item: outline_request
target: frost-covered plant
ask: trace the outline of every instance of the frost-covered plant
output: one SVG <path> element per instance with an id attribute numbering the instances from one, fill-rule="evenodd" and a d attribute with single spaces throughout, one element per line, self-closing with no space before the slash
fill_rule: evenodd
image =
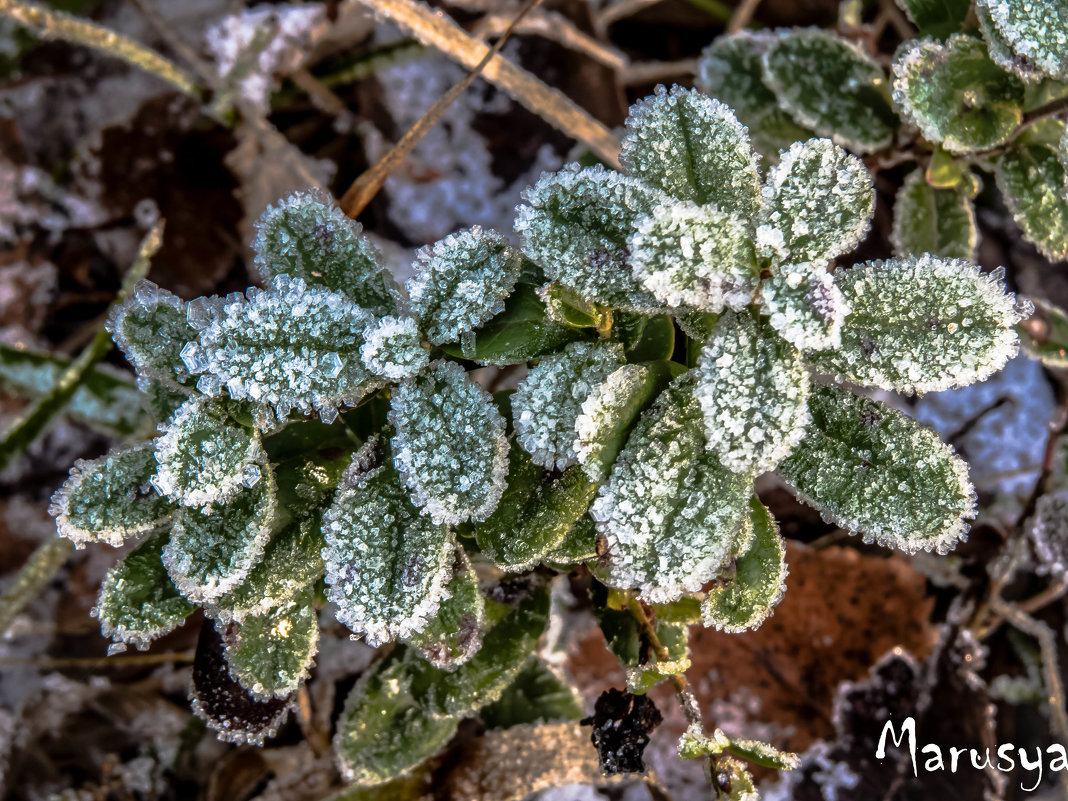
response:
<path id="1" fill-rule="evenodd" d="M 1068 258 L 1068 140 L 1062 114 L 1068 107 L 1068 4 L 1060 0 L 966 0 L 896 0 L 916 29 L 916 36 L 900 44 L 887 73 L 861 43 L 827 30 L 791 29 L 721 36 L 707 47 L 698 63 L 697 84 L 705 91 L 732 106 L 762 153 L 774 160 L 779 149 L 815 133 L 864 155 L 875 169 L 914 163 L 895 199 L 892 241 L 898 256 L 930 254 L 974 261 L 979 240 L 974 204 L 982 187 L 981 172 L 993 177 L 1004 202 L 1025 237 L 1051 261 Z"/>
<path id="2" fill-rule="evenodd" d="M 752 491 L 755 477 L 772 470 L 834 523 L 902 551 L 949 550 L 964 536 L 976 504 L 965 463 L 935 435 L 900 412 L 856 392 L 858 386 L 918 393 L 978 382 L 1000 368 L 1018 348 L 1014 328 L 1024 311 L 998 280 L 963 260 L 923 255 L 830 268 L 866 234 L 875 201 L 871 178 L 863 162 L 826 138 L 794 143 L 764 172 L 731 108 L 707 96 L 675 87 L 638 102 L 628 119 L 620 172 L 574 165 L 540 178 L 517 211 L 518 249 L 500 234 L 473 227 L 421 250 L 406 288 L 396 287 L 361 229 L 321 195 L 297 193 L 264 213 L 255 244 L 261 289 L 187 303 L 146 282 L 113 316 L 109 327 L 134 368 L 161 435 L 76 466 L 52 504 L 60 532 L 77 543 L 142 541 L 107 575 L 96 611 L 106 636 L 144 648 L 200 607 L 207 617 L 194 670 L 194 707 L 225 740 L 260 742 L 279 727 L 317 652 L 318 610 L 328 603 L 337 619 L 372 646 L 397 643 L 353 688 L 338 723 L 335 747 L 342 773 L 359 784 L 378 785 L 409 771 L 444 746 L 468 715 L 500 722 L 509 692 L 537 716 L 574 715 L 577 709 L 549 701 L 561 683 L 533 653 L 549 616 L 549 578 L 587 566 L 594 611 L 636 694 L 687 669 L 689 626 L 700 623 L 734 633 L 760 625 L 783 595 L 787 569 L 777 523 Z M 743 759 L 785 768 L 792 760 L 765 745 L 704 733 L 695 722 L 679 747 L 686 757 L 709 757 L 745 785 Z M 471 366 L 527 365 L 517 388 L 492 394 L 470 376 Z"/>

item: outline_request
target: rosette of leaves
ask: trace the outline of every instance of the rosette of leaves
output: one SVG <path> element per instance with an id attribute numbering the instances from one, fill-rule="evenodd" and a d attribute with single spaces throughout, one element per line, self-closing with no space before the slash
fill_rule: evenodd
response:
<path id="1" fill-rule="evenodd" d="M 420 251 L 406 289 L 391 281 L 365 234 L 320 195 L 298 193 L 268 210 L 259 224 L 256 265 L 263 285 L 232 296 L 181 301 L 146 283 L 110 323 L 158 422 L 161 435 L 77 465 L 52 502 L 60 533 L 78 543 L 142 541 L 107 575 L 97 609 L 105 635 L 143 648 L 201 607 L 206 617 L 194 670 L 194 709 L 225 739 L 257 743 L 278 729 L 315 660 L 320 610 L 327 599 L 352 636 L 393 650 L 358 679 L 338 723 L 335 750 L 342 774 L 361 785 L 378 785 L 407 773 L 446 744 L 463 718 L 481 714 L 492 727 L 574 713 L 569 693 L 530 660 L 549 616 L 548 574 L 586 563 L 597 579 L 597 611 L 637 693 L 687 667 L 688 626 L 700 622 L 734 632 L 761 624 L 783 593 L 786 551 L 774 520 L 752 493 L 756 475 L 773 469 L 829 519 L 873 540 L 908 550 L 950 548 L 963 533 L 974 503 L 965 465 L 937 436 L 892 409 L 827 382 L 920 393 L 983 380 L 1014 354 L 1021 310 L 997 279 L 962 261 L 925 255 L 831 269 L 866 233 L 875 197 L 865 164 L 827 138 L 789 144 L 766 174 L 732 109 L 704 95 L 675 87 L 637 103 L 628 119 L 620 172 L 573 166 L 539 179 L 516 214 L 521 250 L 493 231 L 462 230 Z M 526 370 L 514 391 L 491 394 L 467 372 L 473 366 L 522 365 Z M 641 604 L 654 604 L 662 651 L 651 658 Z"/>

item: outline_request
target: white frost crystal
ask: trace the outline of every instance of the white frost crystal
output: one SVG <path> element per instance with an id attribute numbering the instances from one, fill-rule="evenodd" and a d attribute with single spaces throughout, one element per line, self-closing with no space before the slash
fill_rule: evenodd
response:
<path id="1" fill-rule="evenodd" d="M 802 263 L 784 265 L 761 284 L 760 304 L 772 327 L 788 342 L 803 351 L 816 351 L 839 346 L 842 324 L 850 309 L 828 270 L 821 264 Z"/>
<path id="2" fill-rule="evenodd" d="M 522 381 L 511 399 L 517 443 L 531 456 L 534 463 L 548 469 L 562 470 L 576 463 L 575 428 L 582 404 L 598 386 L 625 361 L 622 345 L 576 342 L 566 346 L 562 352 L 543 358 Z"/>
<path id="3" fill-rule="evenodd" d="M 1058 577 L 1068 574 L 1068 490 L 1062 489 L 1040 496 L 1036 503 L 1029 534 L 1039 561 L 1037 572 Z"/>
<path id="4" fill-rule="evenodd" d="M 455 538 L 449 526 L 432 522 L 411 504 L 395 471 L 387 465 L 362 474 L 354 486 L 341 489 L 323 519 L 323 529 L 326 540 L 323 556 L 326 563 L 327 598 L 338 606 L 337 617 L 357 635 L 364 635 L 371 646 L 413 636 L 426 629 L 436 614 L 453 571 Z"/>
<path id="5" fill-rule="evenodd" d="M 128 539 L 160 528 L 169 522 L 174 506 L 154 490 L 150 482 L 156 468 L 153 443 L 147 442 L 123 449 L 115 449 L 104 456 L 91 461 L 79 460 L 72 467 L 68 478 L 52 497 L 49 512 L 55 518 L 58 534 L 69 539 L 79 548 L 90 542 L 103 542 L 117 548 Z"/>
<path id="6" fill-rule="evenodd" d="M 365 367 L 374 375 L 394 381 L 410 377 L 429 364 L 428 352 L 421 340 L 416 319 L 409 317 L 398 317 L 387 316 L 368 326 L 364 333 L 365 342 L 360 349 L 360 355 Z"/>
<path id="7" fill-rule="evenodd" d="M 518 206 L 514 227 L 522 238 L 524 252 L 541 265 L 548 277 L 574 290 L 585 300 L 636 311 L 656 311 L 661 305 L 632 278 L 627 240 L 639 219 L 670 199 L 658 189 L 640 180 L 597 166 L 581 170 L 576 162 L 555 173 L 546 173 L 522 195 L 526 205 Z"/>
<path id="8" fill-rule="evenodd" d="M 617 433 L 621 415 L 634 403 L 636 393 L 651 383 L 651 368 L 640 364 L 626 364 L 613 371 L 602 381 L 594 386 L 588 397 L 580 403 L 580 411 L 575 420 L 573 449 L 577 460 L 589 478 L 595 482 L 606 478 L 602 473 L 604 466 L 601 458 L 607 439 Z"/>
<path id="9" fill-rule="evenodd" d="M 697 91 L 674 86 L 669 90 L 658 84 L 654 94 L 633 105 L 626 121 L 627 133 L 623 138 L 620 161 L 628 173 L 656 185 L 675 198 L 703 205 L 711 204 L 725 214 L 736 214 L 744 220 L 754 217 L 759 205 L 759 175 L 747 131 L 738 121 L 733 110 L 722 103 Z"/>
<path id="10" fill-rule="evenodd" d="M 662 393 L 653 407 L 644 413 L 615 462 L 607 480 L 589 511 L 606 543 L 605 581 L 612 587 L 638 589 L 643 599 L 654 603 L 677 600 L 685 591 L 695 592 L 718 573 L 733 553 L 735 534 L 742 525 L 752 482 L 750 477 L 723 468 L 705 448 L 700 409 L 685 376 Z"/>
<path id="11" fill-rule="evenodd" d="M 339 293 L 307 285 L 302 279 L 277 275 L 265 291 L 251 286 L 246 292 L 247 299 L 238 295 L 216 302 L 206 317 L 198 342 L 184 358 L 202 374 L 196 388 L 208 395 L 227 393 L 236 400 L 247 400 L 272 406 L 281 420 L 295 407 L 307 414 L 316 409 L 327 419 L 333 419 L 338 404 L 354 404 L 381 383 L 368 373 L 360 358 L 364 328 L 374 321 L 373 315 Z"/>
<path id="12" fill-rule="evenodd" d="M 156 457 L 159 467 L 151 482 L 159 492 L 176 502 L 187 506 L 204 507 L 226 502 L 244 488 L 254 486 L 262 477 L 265 454 L 258 434 L 235 423 L 219 403 L 203 396 L 195 396 L 186 402 L 167 425 L 164 435 L 156 440 Z"/>
<path id="13" fill-rule="evenodd" d="M 423 248 L 418 252 L 415 263 L 415 274 L 406 284 L 412 312 L 419 320 L 430 342 L 437 345 L 455 342 L 503 310 L 506 299 L 511 293 L 520 274 L 521 256 L 501 234 L 476 227 L 453 234 L 434 244 Z"/>
<path id="14" fill-rule="evenodd" d="M 276 488 L 272 470 L 266 465 L 262 468 L 265 478 L 252 487 L 244 489 L 229 501 L 206 510 L 187 507 L 180 509 L 176 516 L 170 540 L 163 552 L 163 560 L 169 574 L 184 597 L 197 603 L 212 601 L 240 585 L 263 556 L 276 511 Z"/>
<path id="15" fill-rule="evenodd" d="M 787 456 L 804 434 L 809 418 L 807 399 L 809 388 L 808 374 L 798 350 L 780 337 L 763 322 L 759 323 L 747 312 L 723 316 L 700 351 L 694 393 L 701 407 L 707 447 L 726 468 L 748 475 L 770 471 Z"/>
<path id="16" fill-rule="evenodd" d="M 1010 48 L 1016 58 L 1046 76 L 1061 81 L 1068 80 L 1068 5 L 1062 0 L 978 0 L 979 8 L 984 11 L 1004 43 Z"/>
<path id="17" fill-rule="evenodd" d="M 1003 272 L 983 273 L 978 267 L 962 260 L 942 259 L 926 256 L 867 262 L 835 273 L 835 281 L 852 310 L 842 327 L 841 348 L 811 355 L 814 364 L 844 380 L 873 387 L 910 393 L 940 391 L 981 381 L 1002 368 L 1018 350 L 1018 339 L 1014 326 L 1031 312 L 1026 304 L 1017 303 L 1013 294 L 1006 292 L 1000 280 Z"/>
<path id="18" fill-rule="evenodd" d="M 468 378 L 461 366 L 453 362 L 436 361 L 424 372 L 403 382 L 394 390 L 389 418 L 397 432 L 392 441 L 395 463 L 411 493 L 413 502 L 437 523 L 455 524 L 467 520 L 483 520 L 494 511 L 504 490 L 508 463 L 508 444 L 505 434 L 505 421 L 488 393 Z"/>
<path id="19" fill-rule="evenodd" d="M 931 430 L 891 408 L 832 386 L 813 387 L 810 399 L 812 418 L 806 437 L 779 466 L 778 473 L 794 489 L 800 499 L 819 510 L 824 519 L 862 535 L 864 539 L 912 553 L 923 549 L 946 553 L 967 535 L 967 519 L 976 515 L 976 494 L 969 479 L 967 464 Z"/>
<path id="20" fill-rule="evenodd" d="M 765 255 L 781 262 L 825 262 L 854 248 L 868 232 L 876 195 L 870 174 L 862 161 L 825 138 L 796 143 L 783 153 L 778 164 L 770 170 L 763 190 L 764 206 L 757 231 L 758 243 Z"/>
<path id="21" fill-rule="evenodd" d="M 726 306 L 738 310 L 750 302 L 758 284 L 753 247 L 744 221 L 711 207 L 685 202 L 658 206 L 650 215 L 642 218 L 629 240 L 634 277 L 660 301 L 673 308 L 688 307 L 708 312 L 720 312 Z"/>

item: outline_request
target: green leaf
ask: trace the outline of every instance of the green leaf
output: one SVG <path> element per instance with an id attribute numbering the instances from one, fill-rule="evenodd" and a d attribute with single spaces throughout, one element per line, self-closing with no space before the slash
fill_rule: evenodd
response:
<path id="1" fill-rule="evenodd" d="M 525 587 L 525 593 L 505 615 L 484 636 L 481 649 L 470 659 L 451 672 L 442 672 L 427 665 L 429 681 L 427 703 L 436 716 L 464 716 L 499 698 L 519 674 L 535 649 L 549 618 L 549 590 L 544 584 Z"/>
<path id="2" fill-rule="evenodd" d="M 780 162 L 769 171 L 764 191 L 765 202 L 756 235 L 759 254 L 780 263 L 826 262 L 853 249 L 868 232 L 875 202 L 874 188 L 870 174 L 862 161 L 826 139 L 817 139 L 795 144 L 781 155 Z"/>
<path id="3" fill-rule="evenodd" d="M 1046 77 L 1061 81 L 1068 80 L 1068 36 L 1064 35 L 1068 27 L 1068 7 L 1060 0 L 1030 0 L 1023 2 L 1016 0 L 977 0 L 977 9 L 981 12 L 980 19 L 986 16 L 987 24 L 996 30 L 1000 42 L 1012 52 L 1014 59 L 1023 62 L 1029 69 Z"/>
<path id="4" fill-rule="evenodd" d="M 1031 309 L 1020 303 L 1001 284 L 1001 272 L 985 273 L 964 260 L 947 260 L 925 255 L 921 257 L 867 262 L 835 274 L 836 282 L 852 311 L 843 324 L 840 349 L 811 354 L 816 367 L 857 384 L 910 393 L 946 390 L 980 381 L 1001 369 L 1018 350 L 1018 340 L 1014 327 Z"/>
<path id="5" fill-rule="evenodd" d="M 731 788 L 721 795 L 722 801 L 758 801 L 759 796 L 754 778 L 747 769 L 745 763 L 732 757 L 721 757 L 716 762 L 716 775 L 712 778 L 717 786 Z"/>
<path id="6" fill-rule="evenodd" d="M 692 308 L 707 312 L 720 312 L 726 307 L 741 309 L 750 302 L 759 284 L 748 221 L 711 207 L 685 202 L 657 206 L 650 215 L 640 218 L 628 242 L 634 277 L 659 301 L 670 308 Z"/>
<path id="7" fill-rule="evenodd" d="M 486 520 L 473 527 L 479 550 L 500 569 L 511 572 L 521 572 L 535 565 L 562 544 L 567 534 L 586 511 L 597 489 L 579 468 L 573 466 L 557 476 L 545 473 L 520 449 L 514 447 L 509 455 L 510 465 L 506 490 L 496 511 Z"/>
<path id="8" fill-rule="evenodd" d="M 546 665 L 542 660 L 535 656 L 530 658 L 523 669 L 498 700 L 483 707 L 478 713 L 489 729 L 501 729 L 526 724 L 566 720 L 577 720 L 583 717 L 583 712 L 576 689 L 562 682 Z"/>
<path id="9" fill-rule="evenodd" d="M 432 715 L 413 691 L 413 683 L 425 663 L 410 650 L 398 648 L 379 664 L 365 672 L 349 694 L 337 725 L 333 745 L 343 779 L 361 786 L 379 785 L 404 775 L 438 751 L 451 739 L 458 726 L 458 717 Z"/>
<path id="10" fill-rule="evenodd" d="M 880 66 L 856 44 L 829 31 L 812 28 L 785 30 L 763 55 L 765 81 L 777 96 L 779 105 L 803 125 L 857 152 L 865 153 L 880 149 L 890 143 L 898 124 L 887 97 L 886 78 Z"/>
<path id="11" fill-rule="evenodd" d="M 926 138 L 953 153 L 968 153 L 992 148 L 1010 140 L 1022 120 L 1025 88 L 1020 79 L 1002 69 L 990 59 L 982 42 L 970 36 L 955 33 L 944 45 L 929 38 L 911 42 L 898 53 L 893 65 L 893 97 L 903 116 L 918 127 Z"/>
<path id="12" fill-rule="evenodd" d="M 261 282 L 268 283 L 281 274 L 303 280 L 306 284 L 341 293 L 359 305 L 378 314 L 391 314 L 397 311 L 400 294 L 394 282 L 384 268 L 381 255 L 363 234 L 360 224 L 348 218 L 334 202 L 322 192 L 295 192 L 265 211 L 256 224 L 257 235 L 252 246 L 256 253 L 255 263 Z"/>
<path id="13" fill-rule="evenodd" d="M 781 751 L 770 744 L 759 740 L 738 739 L 732 738 L 727 750 L 731 753 L 754 764 L 777 770 L 793 770 L 800 767 L 801 761 L 797 754 Z"/>
<path id="14" fill-rule="evenodd" d="M 766 156 L 775 159 L 780 150 L 787 148 L 795 141 L 804 141 L 812 137 L 812 132 L 798 124 L 778 106 L 776 96 L 764 83 L 762 55 L 775 40 L 774 35 L 743 30 L 736 34 L 720 36 L 701 53 L 696 70 L 696 83 L 701 90 L 723 102 L 734 110 L 740 122 L 748 127 L 753 146 Z"/>
<path id="15" fill-rule="evenodd" d="M 557 323 L 578 328 L 597 328 L 601 326 L 604 313 L 597 304 L 586 301 L 571 289 L 558 283 L 550 282 L 537 289 L 537 295 L 543 301 L 548 318 Z M 645 320 L 644 316 L 635 316 Z"/>
<path id="16" fill-rule="evenodd" d="M 279 420 L 284 420 L 293 407 L 306 414 L 317 411 L 324 422 L 334 421 L 338 404 L 355 404 L 383 383 L 367 371 L 360 357 L 364 329 L 374 321 L 373 315 L 342 294 L 306 284 L 302 279 L 277 275 L 265 291 L 250 286 L 244 299 L 239 294 L 223 300 L 205 301 L 196 320 L 200 331 L 198 342 L 184 350 L 182 356 L 191 372 L 201 374 L 196 388 L 207 395 L 229 394 L 230 398 L 270 405 Z"/>
<path id="17" fill-rule="evenodd" d="M 162 528 L 170 522 L 174 506 L 152 488 L 151 480 L 157 466 L 152 442 L 112 450 L 106 455 L 91 461 L 77 460 L 71 469 L 69 477 L 51 499 L 49 512 L 56 520 L 57 532 L 80 548 L 89 542 L 104 542 L 116 548 L 130 538 Z"/>
<path id="18" fill-rule="evenodd" d="M 562 352 L 545 357 L 522 380 L 511 400 L 517 442 L 531 457 L 535 464 L 551 469 L 562 470 L 576 463 L 576 420 L 581 411 L 581 405 L 610 374 L 624 363 L 625 355 L 621 344 L 608 342 L 576 342 L 566 346 Z"/>
<path id="19" fill-rule="evenodd" d="M 130 375 L 104 364 L 91 368 L 63 411 L 73 419 L 103 433 L 128 437 L 138 430 L 144 418 L 139 395 Z M 72 365 L 69 358 L 55 354 L 41 353 L 0 343 L 0 391 L 33 401 L 38 401 L 50 396 L 62 376 Z"/>
<path id="20" fill-rule="evenodd" d="M 137 386 L 140 392 L 139 400 L 157 424 L 169 424 L 175 415 L 196 391 L 169 386 L 163 382 L 153 379 L 138 379 Z"/>
<path id="21" fill-rule="evenodd" d="M 414 318 L 386 316 L 371 324 L 364 331 L 365 342 L 360 349 L 361 360 L 368 371 L 375 375 L 392 381 L 401 380 L 417 373 L 429 363 L 428 352 L 420 336 L 417 322 Z"/>
<path id="22" fill-rule="evenodd" d="M 573 446 L 577 460 L 591 480 L 600 482 L 605 479 L 638 416 L 667 385 L 673 377 L 673 368 L 665 360 L 642 364 L 628 364 L 617 369 L 600 382 L 582 403 L 573 428 L 575 436 Z"/>
<path id="23" fill-rule="evenodd" d="M 526 205 L 518 206 L 514 227 L 522 238 L 524 252 L 540 264 L 549 278 L 571 288 L 587 301 L 638 312 L 656 312 L 660 304 L 632 277 L 627 241 L 637 222 L 658 205 L 671 202 L 660 190 L 638 179 L 621 175 L 599 166 L 583 169 L 573 164 L 556 173 L 546 174 L 522 194 Z"/>
<path id="24" fill-rule="evenodd" d="M 597 556 L 597 536 L 594 521 L 587 513 L 581 517 L 567 533 L 564 539 L 557 548 L 548 553 L 543 559 L 543 563 L 562 569 L 569 570 L 573 567 Z"/>
<path id="25" fill-rule="evenodd" d="M 454 669 L 472 657 L 481 647 L 486 621 L 485 601 L 479 589 L 478 578 L 463 548 L 457 546 L 452 576 L 445 588 L 445 595 L 435 616 L 424 630 L 408 638 L 408 643 L 417 647 L 420 652 L 432 665 L 447 670 Z"/>
<path id="26" fill-rule="evenodd" d="M 724 314 L 701 350 L 694 392 L 703 413 L 706 446 L 726 468 L 742 474 L 753 475 L 770 471 L 790 452 L 803 435 L 808 421 L 807 399 L 809 386 L 808 372 L 799 351 L 775 333 L 767 323 L 745 312 Z"/>
<path id="27" fill-rule="evenodd" d="M 891 236 L 896 256 L 919 256 L 926 253 L 945 258 L 976 261 L 976 251 L 979 237 L 973 203 L 961 188 L 935 188 L 926 180 L 923 168 L 917 168 L 907 176 L 894 204 L 894 218 Z"/>
<path id="28" fill-rule="evenodd" d="M 469 378 L 457 363 L 436 360 L 425 372 L 402 383 L 394 390 L 389 418 L 396 431 L 392 441 L 395 463 L 411 493 L 413 502 L 437 523 L 455 524 L 467 520 L 484 520 L 496 509 L 504 489 L 504 480 L 508 467 L 508 442 L 505 435 L 505 422 L 489 394 Z"/>
<path id="29" fill-rule="evenodd" d="M 225 654 L 231 675 L 257 699 L 286 698 L 301 686 L 309 674 L 318 647 L 319 629 L 312 593 L 306 591 L 298 600 L 272 608 L 267 612 L 248 616 L 239 624 L 226 645 Z"/>
<path id="30" fill-rule="evenodd" d="M 276 507 L 276 488 L 273 472 L 265 465 L 262 479 L 253 486 L 242 490 L 225 503 L 203 510 L 192 507 L 183 507 L 177 512 L 170 540 L 163 554 L 163 560 L 170 575 L 186 598 L 197 603 L 212 601 L 239 586 L 263 555 L 270 534 Z"/>
<path id="31" fill-rule="evenodd" d="M 406 284 L 412 310 L 432 345 L 455 342 L 504 310 L 506 299 L 513 290 L 520 273 L 521 257 L 499 233 L 476 227 L 453 234 L 438 242 L 419 251 L 415 264 L 415 274 Z"/>
<path id="32" fill-rule="evenodd" d="M 223 404 L 201 396 L 195 396 L 185 403 L 167 426 L 165 434 L 156 441 L 156 458 L 160 467 L 151 482 L 160 493 L 182 505 L 209 508 L 215 504 L 226 503 L 244 488 L 253 487 L 262 479 L 265 454 L 258 434 L 235 423 L 227 414 Z"/>
<path id="33" fill-rule="evenodd" d="M 674 351 L 675 341 L 675 331 L 672 319 L 668 314 L 648 316 L 625 312 L 614 312 L 611 329 L 615 338 L 623 344 L 628 362 L 635 363 L 670 359 Z"/>
<path id="34" fill-rule="evenodd" d="M 705 626 L 713 626 L 718 630 L 735 633 L 758 628 L 769 616 L 784 594 L 787 569 L 784 559 L 785 545 L 774 518 L 755 496 L 750 499 L 751 519 L 754 530 L 754 536 L 747 550 L 736 560 L 734 578 L 711 589 L 701 604 L 702 617 Z"/>
<path id="35" fill-rule="evenodd" d="M 109 570 L 104 579 L 94 613 L 100 620 L 102 634 L 118 643 L 132 643 L 142 650 L 147 649 L 149 643 L 180 626 L 196 608 L 181 596 L 169 577 L 161 561 L 161 553 L 170 536 L 164 532 L 150 537 L 140 544 Z"/>
<path id="36" fill-rule="evenodd" d="M 186 303 L 171 293 L 146 280 L 141 280 L 123 303 L 112 308 L 107 323 L 107 328 L 116 343 L 140 376 L 162 381 L 172 386 L 189 381 L 190 374 L 181 357 L 181 352 L 187 343 L 196 339 L 197 331 L 187 322 Z"/>
<path id="37" fill-rule="evenodd" d="M 813 419 L 806 437 L 779 467 L 779 473 L 802 500 L 817 509 L 826 520 L 862 535 L 867 540 L 910 553 L 931 549 L 943 554 L 952 549 L 967 531 L 966 519 L 976 515 L 976 495 L 968 477 L 968 466 L 935 433 L 893 409 L 834 387 L 814 387 L 809 401 Z"/>
<path id="38" fill-rule="evenodd" d="M 734 534 L 741 525 L 752 479 L 724 468 L 705 448 L 701 412 L 690 378 L 685 376 L 674 381 L 641 417 L 616 460 L 590 511 L 607 548 L 603 579 L 612 587 L 640 590 L 643 599 L 654 602 L 674 601 L 687 591 L 696 591 L 714 577 L 729 559 Z"/>
<path id="39" fill-rule="evenodd" d="M 897 0 L 898 5 L 903 9 L 922 34 L 944 38 L 960 30 L 964 24 L 971 7 L 971 0 Z"/>
<path id="40" fill-rule="evenodd" d="M 802 351 L 815 351 L 839 347 L 842 324 L 850 309 L 824 264 L 796 263 L 782 266 L 761 283 L 760 305 L 770 324 L 786 341 Z"/>
<path id="41" fill-rule="evenodd" d="M 1018 324 L 1017 330 L 1024 347 L 1029 354 L 1039 359 L 1046 365 L 1053 368 L 1068 368 L 1068 315 L 1063 309 L 1039 298 L 1033 298 L 1035 312 L 1031 318 Z"/>
<path id="42" fill-rule="evenodd" d="M 399 638 L 409 638 L 428 628 L 436 614 L 453 574 L 455 539 L 448 526 L 434 523 L 411 504 L 395 470 L 388 464 L 361 472 L 360 453 L 354 461 L 349 486 L 343 484 L 322 522 L 326 545 L 323 553 L 326 565 L 327 598 L 338 606 L 337 619 L 375 646 Z"/>
<path id="43" fill-rule="evenodd" d="M 723 753 L 730 745 L 730 739 L 718 727 L 713 731 L 712 735 L 708 735 L 700 724 L 691 723 L 678 742 L 677 749 L 679 756 L 684 759 L 696 759 Z"/>
<path id="44" fill-rule="evenodd" d="M 536 289 L 521 283 L 505 302 L 505 309 L 482 326 L 469 337 L 465 337 L 460 345 L 444 344 L 440 349 L 452 357 L 470 359 L 480 364 L 499 366 L 523 363 L 555 350 L 583 335 L 579 330 L 553 320 Z"/>
<path id="45" fill-rule="evenodd" d="M 746 222 L 754 216 L 760 201 L 760 186 L 756 163 L 746 130 L 727 106 L 699 92 L 674 85 L 670 91 L 658 84 L 654 94 L 633 105 L 626 120 L 626 133 L 623 138 L 620 161 L 628 173 L 659 187 L 672 197 L 699 205 L 712 205 L 725 216 L 734 214 Z"/>
<path id="46" fill-rule="evenodd" d="M 1033 85 L 1042 81 L 1043 77 L 1037 70 L 1034 63 L 1026 57 L 1015 54 L 1008 42 L 994 24 L 989 11 L 981 3 L 975 3 L 974 7 L 980 31 L 988 49 L 991 58 L 1003 69 L 1014 74 L 1027 83 Z"/>
<path id="47" fill-rule="evenodd" d="M 1059 261 L 1068 258 L 1068 199 L 1065 188 L 1066 172 L 1055 148 L 1040 144 L 1020 145 L 997 161 L 995 176 L 997 185 L 1017 224 L 1023 231 L 1025 238 L 1034 245 L 1051 261 Z"/>

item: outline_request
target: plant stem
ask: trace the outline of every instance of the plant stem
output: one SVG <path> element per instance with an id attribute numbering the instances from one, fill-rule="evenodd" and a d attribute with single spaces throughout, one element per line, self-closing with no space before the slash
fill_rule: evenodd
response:
<path id="1" fill-rule="evenodd" d="M 93 48 L 122 59 L 162 79 L 186 94 L 198 100 L 202 99 L 202 93 L 194 78 L 179 67 L 155 51 L 123 35 L 101 26 L 81 20 L 63 12 L 55 11 L 20 0 L 0 0 L 0 13 L 33 30 L 42 37 L 67 41 Z"/>
<path id="2" fill-rule="evenodd" d="M 101 326 L 90 343 L 61 376 L 48 395 L 44 396 L 16 419 L 7 430 L 0 434 L 0 470 L 4 469 L 34 441 L 46 428 L 52 420 L 67 404 L 78 389 L 90 374 L 92 369 L 112 348 L 113 342 L 106 328 Z M 148 273 L 151 258 L 159 249 L 162 243 L 163 222 L 159 221 L 142 240 L 137 258 L 125 277 L 119 293 L 111 308 L 125 300 L 139 281 Z"/>
<path id="3" fill-rule="evenodd" d="M 60 569 L 75 548 L 70 540 L 56 536 L 37 548 L 0 596 L 0 638 L 4 635 L 24 607 L 39 594 Z"/>
<path id="4" fill-rule="evenodd" d="M 738 33 L 747 26 L 760 3 L 760 0 L 741 0 L 732 15 L 726 29 L 726 33 L 732 35 Z"/>

